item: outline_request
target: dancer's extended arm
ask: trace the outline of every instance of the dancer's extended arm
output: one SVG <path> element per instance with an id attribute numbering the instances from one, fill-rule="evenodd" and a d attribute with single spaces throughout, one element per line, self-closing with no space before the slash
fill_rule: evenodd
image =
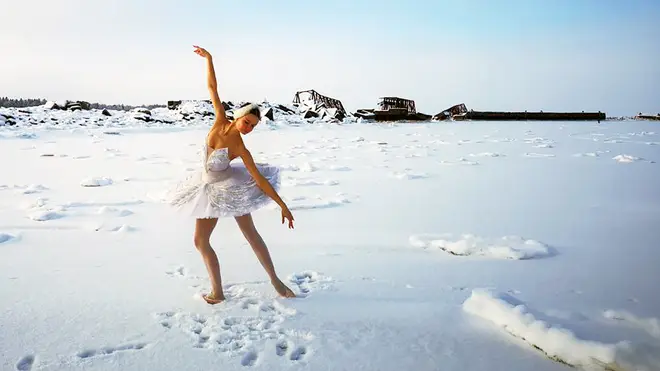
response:
<path id="1" fill-rule="evenodd" d="M 289 228 L 293 228 L 293 217 L 287 206 L 277 193 L 273 187 L 269 182 L 259 171 L 249 150 L 241 143 L 238 147 L 236 152 L 238 156 L 240 156 L 246 168 L 255 181 L 258 187 L 268 196 L 280 206 L 282 213 L 282 222 L 283 224 L 287 218 Z"/>
<path id="2" fill-rule="evenodd" d="M 224 124 L 228 123 L 224 107 L 218 95 L 217 88 L 217 82 L 212 57 L 210 53 L 204 49 L 194 45 L 195 49 L 195 53 L 205 58 L 207 66 L 207 84 L 216 116 L 215 124 Z"/>

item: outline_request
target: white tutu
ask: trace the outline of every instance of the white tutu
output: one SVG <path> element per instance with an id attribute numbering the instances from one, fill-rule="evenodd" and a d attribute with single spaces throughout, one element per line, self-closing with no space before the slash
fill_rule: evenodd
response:
<path id="1" fill-rule="evenodd" d="M 203 167 L 170 190 L 167 198 L 167 202 L 186 214 L 196 218 L 210 218 L 233 217 L 245 215 L 265 206 L 273 200 L 259 188 L 243 163 L 230 164 L 227 148 L 215 149 L 206 160 L 207 146 L 204 144 L 202 152 Z M 267 164 L 256 164 L 259 171 L 278 192 L 280 185 L 280 171 L 278 167 Z"/>

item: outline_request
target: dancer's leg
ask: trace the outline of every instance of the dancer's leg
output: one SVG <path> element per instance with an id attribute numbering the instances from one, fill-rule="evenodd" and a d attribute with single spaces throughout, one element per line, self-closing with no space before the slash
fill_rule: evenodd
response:
<path id="1" fill-rule="evenodd" d="M 250 214 L 246 214 L 235 218 L 240 229 L 246 239 L 252 248 L 260 262 L 266 271 L 270 278 L 271 282 L 278 293 L 285 297 L 295 297 L 295 295 L 277 276 L 267 247 L 265 243 L 254 225 L 252 218 Z"/>
<path id="2" fill-rule="evenodd" d="M 197 219 L 194 237 L 194 244 L 202 256 L 208 272 L 212 287 L 212 292 L 204 296 L 204 299 L 211 304 L 215 304 L 225 299 L 223 291 L 218 259 L 216 254 L 210 244 L 210 237 L 217 223 L 217 218 L 213 218 L 209 219 Z"/>

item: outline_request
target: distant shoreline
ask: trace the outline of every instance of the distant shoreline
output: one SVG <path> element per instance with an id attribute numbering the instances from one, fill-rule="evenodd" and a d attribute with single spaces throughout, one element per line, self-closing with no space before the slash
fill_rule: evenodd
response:
<path id="1" fill-rule="evenodd" d="M 77 102 L 83 102 L 88 105 L 87 109 L 122 111 L 127 112 L 138 109 L 145 109 L 166 108 L 174 102 L 211 102 L 205 99 L 190 99 L 192 100 L 173 101 L 169 101 L 165 104 L 149 104 L 139 105 L 94 103 L 67 100 L 59 103 L 64 105 L 68 103 Z M 0 97 L 0 108 L 11 109 L 31 108 L 43 106 L 49 103 L 58 103 L 41 98 L 14 98 Z M 635 115 L 627 116 L 606 116 L 596 121 L 614 121 L 637 120 L 660 120 L 660 114 L 648 114 L 640 112 Z M 478 121 L 536 121 L 536 119 L 510 119 L 493 117 L 495 118 L 479 118 Z M 491 114 L 496 113 L 500 115 L 505 114 L 515 116 L 519 116 L 526 111 L 514 112 L 474 111 L 479 114 Z M 437 114 L 433 116 L 422 114 L 423 118 L 410 120 L 423 122 L 428 121 L 441 121 L 436 118 Z M 347 116 L 363 117 L 359 113 L 365 113 L 364 109 L 359 109 L 354 113 L 345 112 Z M 594 121 L 594 119 L 582 120 L 578 118 L 574 121 Z M 537 114 L 544 111 L 528 111 L 532 114 Z M 394 121 L 409 121 L 405 119 L 391 120 Z M 564 121 L 556 119 L 547 121 Z M 464 120 L 472 121 L 473 119 L 468 118 Z M 366 109 L 367 111 L 373 111 L 373 109 Z M 264 102 L 261 104 L 266 104 L 269 102 Z M 559 113 L 564 115 L 567 113 Z M 322 97 L 327 98 L 321 95 L 318 95 Z"/>

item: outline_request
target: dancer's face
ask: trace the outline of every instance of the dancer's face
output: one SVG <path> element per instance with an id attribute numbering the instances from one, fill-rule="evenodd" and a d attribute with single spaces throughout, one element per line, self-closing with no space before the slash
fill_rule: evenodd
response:
<path id="1" fill-rule="evenodd" d="M 257 116 L 253 114 L 249 114 L 239 118 L 234 122 L 239 132 L 244 135 L 250 133 L 254 128 L 258 124 L 259 120 Z"/>

